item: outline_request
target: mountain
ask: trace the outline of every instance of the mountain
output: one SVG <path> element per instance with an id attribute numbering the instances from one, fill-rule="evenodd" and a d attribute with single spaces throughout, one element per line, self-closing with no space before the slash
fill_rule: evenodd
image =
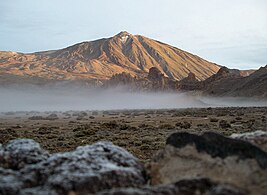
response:
<path id="1" fill-rule="evenodd" d="M 94 41 L 84 42 L 63 49 L 32 53 L 28 54 L 13 52 L 0 52 L 0 82 L 6 79 L 11 80 L 9 77 L 21 80 L 25 78 L 33 78 L 53 80 L 92 80 L 90 79 L 105 80 L 111 78 L 112 75 L 124 72 L 136 76 L 141 76 L 147 73 L 151 67 L 155 67 L 161 71 L 165 76 L 175 80 L 180 80 L 187 76 L 190 72 L 194 74 L 197 80 L 204 80 L 217 72 L 221 68 L 217 64 L 209 62 L 197 56 L 169 45 L 138 35 L 133 35 L 126 32 L 122 32 L 112 37 Z"/>

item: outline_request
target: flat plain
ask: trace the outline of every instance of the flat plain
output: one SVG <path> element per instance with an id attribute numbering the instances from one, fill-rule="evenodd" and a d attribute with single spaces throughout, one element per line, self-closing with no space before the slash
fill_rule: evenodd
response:
<path id="1" fill-rule="evenodd" d="M 230 135 L 234 133 L 241 133 L 254 131 L 258 130 L 267 131 L 267 107 L 227 107 L 223 108 L 199 108 L 177 109 L 145 110 L 120 110 L 98 111 L 68 111 L 62 112 L 58 111 L 48 112 L 38 112 L 34 111 L 28 112 L 6 112 L 0 113 L 0 143 L 5 143 L 12 139 L 19 138 L 30 138 L 35 140 L 40 143 L 42 147 L 53 153 L 58 152 L 70 151 L 79 146 L 93 143 L 104 140 L 113 142 L 115 144 L 125 148 L 144 162 L 148 162 L 158 150 L 164 148 L 166 138 L 172 133 L 185 131 L 199 134 L 208 131 L 218 132 L 224 135 Z"/>

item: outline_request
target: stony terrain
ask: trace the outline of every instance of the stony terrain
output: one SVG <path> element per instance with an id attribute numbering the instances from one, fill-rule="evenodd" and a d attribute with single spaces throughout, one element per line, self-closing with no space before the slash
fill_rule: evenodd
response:
<path id="1" fill-rule="evenodd" d="M 148 161 L 157 151 L 165 146 L 166 139 L 171 133 L 178 132 L 190 132 L 199 134 L 208 131 L 212 131 L 221 133 L 225 135 L 230 135 L 234 133 L 241 133 L 257 131 L 257 130 L 266 131 L 267 107 L 255 108 L 246 107 L 248 108 L 209 108 L 187 109 L 159 110 L 129 110 L 107 111 L 84 111 L 80 112 L 76 111 L 60 112 L 9 112 L 0 114 L 0 143 L 4 143 L 16 138 L 30 138 L 35 140 L 41 144 L 47 150 L 53 153 L 57 152 L 70 151 L 81 145 L 85 145 L 94 143 L 98 141 L 110 141 L 117 145 L 125 148 L 137 157 L 143 161 Z"/>
<path id="2" fill-rule="evenodd" d="M 226 137 L 220 134 L 212 132 L 207 132 L 200 135 L 180 132 L 171 134 L 167 139 L 166 144 L 153 158 L 150 162 L 146 163 L 146 167 L 135 157 L 124 149 L 109 142 L 105 141 L 98 142 L 91 145 L 81 146 L 69 152 L 51 154 L 42 148 L 38 143 L 31 139 L 17 139 L 11 140 L 5 144 L 0 144 L 0 194 L 7 195 L 19 194 L 24 195 L 34 194 L 39 195 L 48 194 L 55 195 L 66 194 L 70 195 L 87 194 L 120 194 L 131 195 L 156 194 L 161 195 L 165 194 L 172 195 L 238 195 L 253 194 L 264 195 L 267 188 L 267 152 L 261 149 L 261 145 L 252 145 L 259 140 L 267 140 L 267 133 L 263 131 L 258 131 L 254 133 L 234 135 L 235 138 Z M 247 136 L 249 141 L 243 141 Z"/>

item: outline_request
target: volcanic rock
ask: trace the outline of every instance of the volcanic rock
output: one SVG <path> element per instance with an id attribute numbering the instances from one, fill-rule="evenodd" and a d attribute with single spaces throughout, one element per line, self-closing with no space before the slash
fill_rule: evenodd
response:
<path id="1" fill-rule="evenodd" d="M 138 188 L 123 188 L 115 189 L 107 191 L 103 191 L 99 193 L 96 194 L 98 195 L 196 195 L 194 194 L 200 195 L 204 194 L 215 195 L 242 195 L 247 193 L 243 190 L 239 189 L 229 185 L 221 185 L 211 181 L 208 179 L 204 178 L 200 178 L 198 179 L 194 179 L 182 180 L 172 184 L 159 186 L 150 186 Z"/>
<path id="2" fill-rule="evenodd" d="M 238 139 L 250 142 L 256 145 L 266 152 L 267 152 L 267 132 L 259 130 L 254 132 L 240 133 L 239 134 L 237 133 L 233 134 L 229 137 L 236 139 Z"/>
<path id="3" fill-rule="evenodd" d="M 0 167 L 2 167 L 16 170 L 19 169 L 23 168 L 24 166 L 37 163 L 47 159 L 49 156 L 48 152 L 42 149 L 39 144 L 34 141 L 35 140 L 27 139 L 17 139 L 9 141 L 6 145 L 5 145 L 1 147 L 0 145 Z"/>
<path id="4" fill-rule="evenodd" d="M 67 194 L 70 192 L 76 192 L 79 194 L 95 193 L 101 190 L 110 189 L 116 187 L 137 187 L 146 183 L 146 179 L 144 169 L 140 162 L 133 156 L 125 150 L 108 142 L 101 142 L 91 145 L 79 147 L 74 151 L 70 152 L 53 154 L 48 157 L 46 152 L 40 153 L 39 144 L 31 140 L 18 139 L 10 142 L 1 149 L 1 153 L 5 157 L 0 159 L 1 166 L 8 163 L 9 169 L 3 166 L 0 170 L 0 194 Z M 10 162 L 6 160 L 6 150 L 9 156 L 16 157 Z M 14 188 L 10 188 L 12 182 L 15 182 Z M 41 158 L 34 158 L 38 154 Z M 25 156 L 21 151 L 26 151 Z"/>
<path id="5" fill-rule="evenodd" d="M 211 179 L 212 181 L 224 184 L 230 184 L 239 188 L 244 189 L 252 193 L 261 194 L 265 194 L 267 187 L 267 153 L 248 142 L 240 140 L 228 138 L 218 134 L 209 132 L 202 135 L 197 135 L 186 133 L 175 133 L 168 137 L 166 147 L 155 156 L 149 166 L 152 185 L 165 184 L 169 184 L 184 179 L 199 177 L 203 177 Z"/>

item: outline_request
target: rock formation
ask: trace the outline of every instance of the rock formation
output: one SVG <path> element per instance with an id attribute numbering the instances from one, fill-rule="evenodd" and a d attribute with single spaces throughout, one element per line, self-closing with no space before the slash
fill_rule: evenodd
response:
<path id="1" fill-rule="evenodd" d="M 265 131 L 257 130 L 259 131 L 245 133 L 237 134 L 236 133 L 231 135 L 230 137 L 233 138 L 242 140 L 246 141 L 251 142 L 251 143 L 256 145 L 262 149 L 266 152 L 267 152 L 267 132 Z"/>
<path id="2" fill-rule="evenodd" d="M 240 140 L 228 138 L 218 134 L 212 133 L 205 133 L 201 136 L 187 133 L 174 133 L 167 140 L 167 144 L 166 148 L 158 153 L 150 164 L 150 169 L 151 181 L 153 185 L 164 184 L 169 184 L 182 179 L 198 177 L 204 177 L 209 178 L 213 181 L 226 184 L 231 184 L 247 191 L 252 194 L 265 194 L 267 187 L 267 153 L 253 145 L 247 142 Z"/>
<path id="3" fill-rule="evenodd" d="M 85 146 L 80 146 L 75 150 L 70 152 L 51 154 L 41 148 L 39 144 L 32 140 L 28 139 L 20 139 L 12 140 L 4 145 L 0 145 L 0 194 L 7 195 L 19 194 L 20 195 L 28 195 L 33 194 L 40 195 L 49 194 L 53 195 L 70 194 L 92 194 L 105 195 L 110 194 L 143 195 L 148 194 L 163 195 L 208 195 L 236 195 L 255 194 L 264 195 L 267 188 L 267 153 L 254 145 L 248 142 L 241 140 L 246 138 L 253 142 L 253 138 L 263 136 L 263 132 L 256 132 L 252 137 L 252 134 L 240 135 L 231 135 L 237 139 L 230 138 L 214 133 L 209 132 L 199 135 L 184 133 L 175 133 L 169 136 L 166 142 L 166 147 L 155 155 L 152 161 L 148 163 L 145 169 L 142 163 L 124 149 L 114 145 L 110 142 L 98 142 L 94 144 Z"/>
<path id="4" fill-rule="evenodd" d="M 72 191 L 82 194 L 94 193 L 99 191 L 116 187 L 136 187 L 146 184 L 146 179 L 144 169 L 141 163 L 133 156 L 125 150 L 116 146 L 109 142 L 100 142 L 88 146 L 78 147 L 75 151 L 50 155 L 38 146 L 40 145 L 32 140 L 24 139 L 18 139 L 7 143 L 6 145 L 0 147 L 0 194 L 67 194 Z"/>

